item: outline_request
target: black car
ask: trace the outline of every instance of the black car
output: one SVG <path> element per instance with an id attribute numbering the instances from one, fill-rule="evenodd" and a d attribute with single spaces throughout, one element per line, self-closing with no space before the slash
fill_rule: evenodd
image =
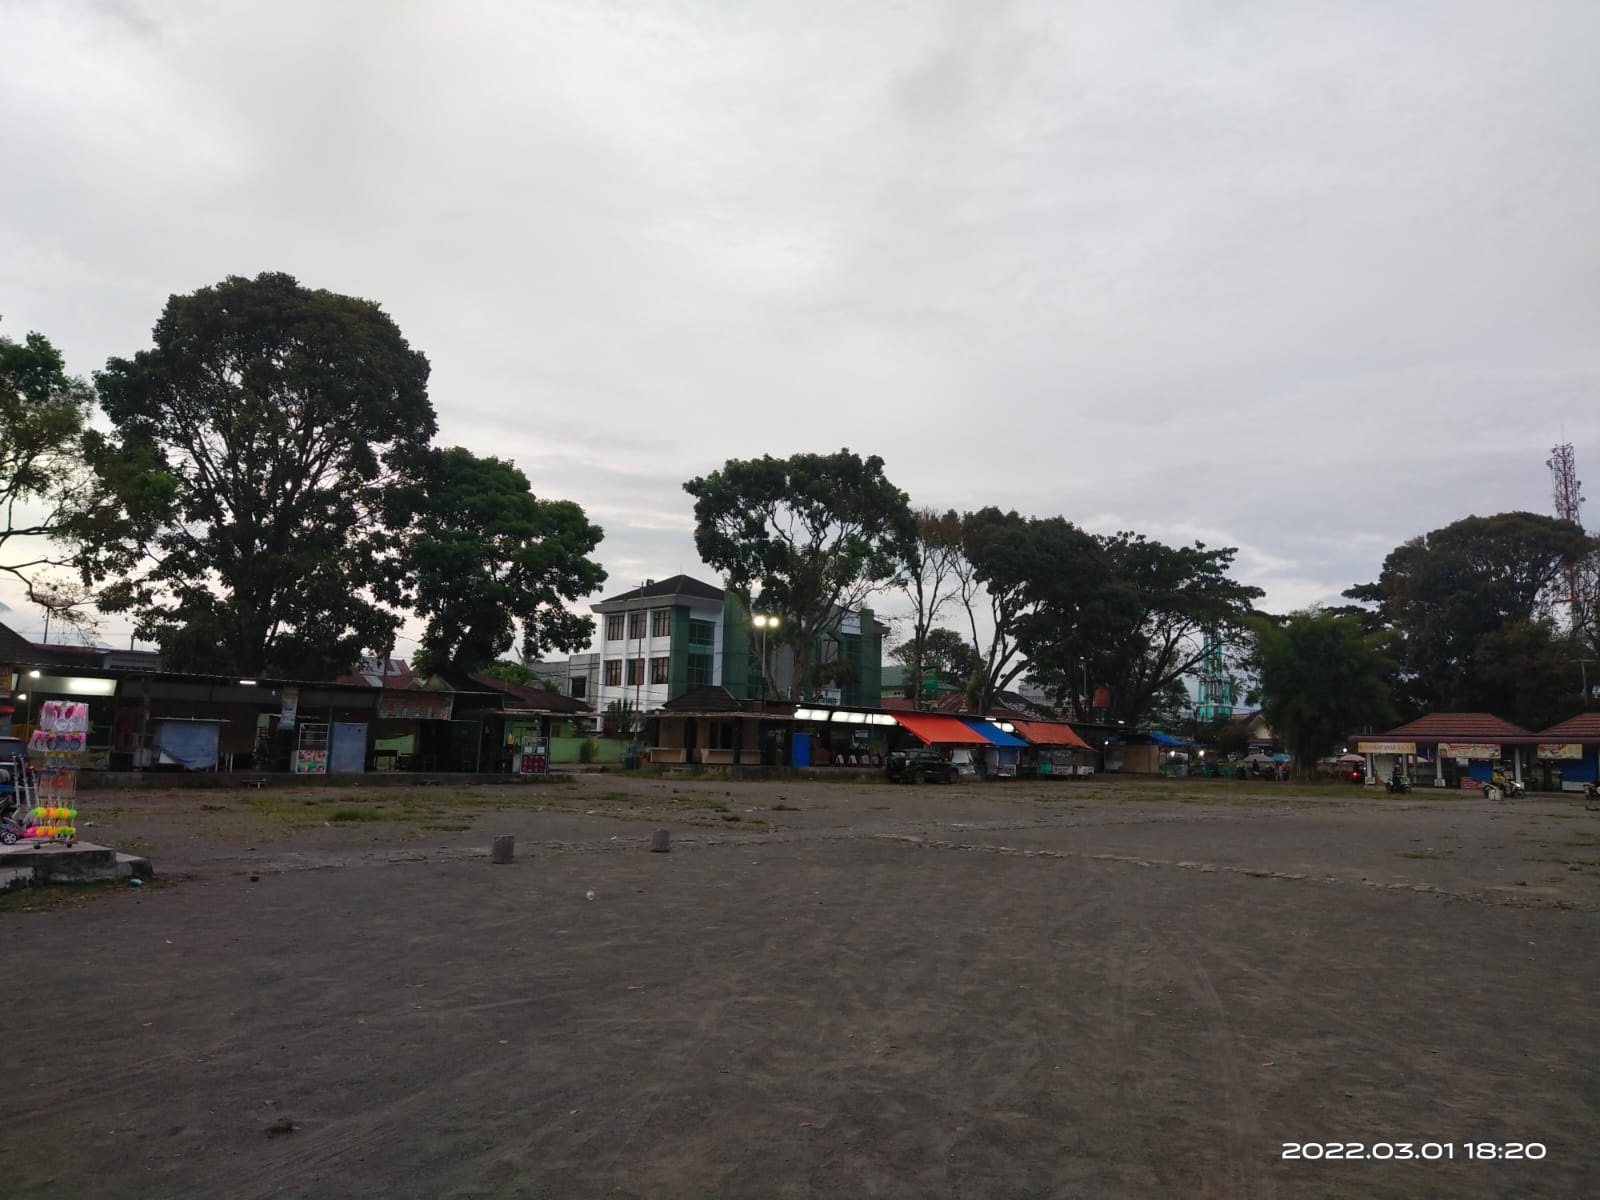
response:
<path id="1" fill-rule="evenodd" d="M 953 783 L 957 780 L 959 772 L 957 767 L 932 750 L 918 749 L 892 752 L 887 757 L 885 771 L 888 779 L 893 782 L 934 782 Z"/>

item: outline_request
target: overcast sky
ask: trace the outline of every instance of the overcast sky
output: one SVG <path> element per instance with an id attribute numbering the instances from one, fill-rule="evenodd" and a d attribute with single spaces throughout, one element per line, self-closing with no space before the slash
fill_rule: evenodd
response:
<path id="1" fill-rule="evenodd" d="M 1280 610 L 1326 600 L 1375 573 L 1395 543 L 1473 512 L 1551 508 L 1547 452 L 1562 436 L 1576 444 L 1580 475 L 1600 480 L 1600 4 L 1495 0 L 1218 0 L 603 3 L 0 0 L 0 329 L 46 332 L 80 374 L 144 347 L 167 295 L 270 269 L 381 302 L 430 362 L 442 441 L 515 459 L 541 495 L 577 499 L 606 530 L 607 593 L 680 571 L 701 575 L 683 481 L 736 457 L 848 448 L 885 457 L 888 475 L 920 504 L 1061 514 L 1091 529 L 1239 546 L 1238 572 Z"/>

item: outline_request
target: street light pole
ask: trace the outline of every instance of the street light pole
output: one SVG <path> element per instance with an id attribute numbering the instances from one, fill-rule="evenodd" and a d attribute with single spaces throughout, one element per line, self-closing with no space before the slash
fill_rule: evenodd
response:
<path id="1" fill-rule="evenodd" d="M 769 671 L 767 657 L 767 630 L 778 626 L 780 622 L 779 616 L 767 614 L 753 614 L 751 623 L 761 631 L 761 700 L 764 707 L 767 699 Z"/>

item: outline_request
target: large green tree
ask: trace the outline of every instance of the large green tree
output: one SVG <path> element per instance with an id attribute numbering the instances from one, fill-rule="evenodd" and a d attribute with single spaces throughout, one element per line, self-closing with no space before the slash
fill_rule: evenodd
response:
<path id="1" fill-rule="evenodd" d="M 402 556 L 410 579 L 411 606 L 427 620 L 417 660 L 425 671 L 450 666 L 470 672 L 487 666 L 516 644 L 525 661 L 552 649 L 575 651 L 584 648 L 593 633 L 593 619 L 565 606 L 599 589 L 607 573 L 589 558 L 603 535 L 575 502 L 535 498 L 526 475 L 509 462 L 453 447 L 428 455 L 416 528 Z"/>
<path id="2" fill-rule="evenodd" d="M 975 711 L 983 713 L 993 706 L 996 697 L 1026 671 L 1041 649 L 1078 634 L 1077 621 L 1104 584 L 1102 553 L 1095 538 L 1061 517 L 1038 518 L 990 507 L 963 516 L 962 551 L 988 610 L 981 625 L 976 602 L 967 601 L 974 650 L 982 661 L 981 675 L 973 696 Z"/>
<path id="3" fill-rule="evenodd" d="M 53 610 L 71 610 L 77 597 L 58 580 L 47 580 L 44 573 L 65 560 L 49 543 L 63 531 L 62 514 L 81 499 L 86 481 L 79 442 L 93 402 L 89 384 L 68 374 L 61 354 L 44 335 L 32 331 L 19 342 L 0 335 L 0 571 L 22 583 L 31 601 Z"/>
<path id="4" fill-rule="evenodd" d="M 814 682 L 813 662 L 818 635 L 836 630 L 845 612 L 859 609 L 869 596 L 895 578 L 914 532 L 908 497 L 885 477 L 881 457 L 862 457 L 845 449 L 830 455 L 802 453 L 783 459 L 728 460 L 721 469 L 683 484 L 695 500 L 695 544 L 702 560 L 724 575 L 728 586 L 747 608 L 753 604 L 780 618 L 778 639 L 792 650 L 797 667 L 790 689 L 791 699 Z"/>
<path id="5" fill-rule="evenodd" d="M 1573 523 L 1533 513 L 1512 512 L 1486 517 L 1471 516 L 1402 544 L 1386 557 L 1378 581 L 1349 589 L 1345 596 L 1371 606 L 1371 623 L 1385 633 L 1401 667 L 1395 691 L 1403 716 L 1422 711 L 1460 711 L 1484 705 L 1509 686 L 1502 673 L 1491 686 L 1479 667 L 1478 652 L 1482 640 L 1511 626 L 1538 623 L 1550 613 L 1554 585 L 1568 567 L 1592 551 L 1593 542 Z M 1546 655 L 1501 655 L 1496 669 L 1501 672 L 1517 657 L 1537 674 L 1519 689 L 1561 691 L 1566 680 L 1550 677 Z"/>
<path id="6" fill-rule="evenodd" d="M 911 636 L 900 648 L 910 675 L 906 696 L 915 702 L 921 698 L 923 677 L 928 669 L 929 645 L 942 612 L 956 599 L 964 565 L 961 541 L 962 523 L 960 515 L 951 509 L 941 513 L 933 508 L 921 508 L 913 513 L 914 531 L 906 546 L 905 561 L 896 583 L 910 605 Z"/>
<path id="7" fill-rule="evenodd" d="M 1352 731 L 1386 725 L 1393 717 L 1389 686 L 1393 664 L 1381 654 L 1379 639 L 1363 630 L 1359 619 L 1314 609 L 1292 614 L 1279 622 L 1263 617 L 1253 621 L 1255 674 L 1258 680 L 1258 696 L 1266 722 L 1294 757 L 1298 773 L 1312 772 L 1318 759 L 1337 750 Z"/>
<path id="8" fill-rule="evenodd" d="M 1203 660 L 1206 631 L 1237 640 L 1263 591 L 1230 577 L 1235 549 L 1200 544 L 1172 547 L 1134 532 L 1097 537 L 1096 572 L 1082 588 L 1064 595 L 1041 613 L 1023 647 L 1035 665 L 1036 678 L 1081 713 L 1092 699 L 1083 690 L 1105 684 L 1111 697 L 1105 718 L 1133 724 L 1150 719 L 1158 708 L 1166 720 L 1179 702 L 1181 683 Z"/>
<path id="9" fill-rule="evenodd" d="M 920 653 L 915 643 L 909 640 L 890 651 L 892 658 L 904 665 L 911 674 L 917 674 L 919 660 L 921 676 L 934 675 L 944 685 L 959 690 L 967 689 L 983 669 L 984 661 L 962 634 L 950 628 L 938 627 L 926 631 Z M 907 681 L 907 698 L 918 699 L 922 694 L 922 677 Z"/>
<path id="10" fill-rule="evenodd" d="M 325 677 L 342 672 L 361 652 L 388 653 L 399 618 L 382 604 L 401 600 L 400 549 L 412 516 L 404 503 L 436 424 L 427 390 L 428 364 L 375 302 L 304 287 L 287 274 L 262 274 L 171 297 L 153 331 L 153 346 L 127 359 L 113 358 L 95 380 L 112 432 L 86 438 L 86 452 L 115 511 L 92 513 L 78 523 L 85 575 L 103 582 L 101 608 L 135 613 L 139 635 L 159 642 L 169 667 L 246 675 Z"/>

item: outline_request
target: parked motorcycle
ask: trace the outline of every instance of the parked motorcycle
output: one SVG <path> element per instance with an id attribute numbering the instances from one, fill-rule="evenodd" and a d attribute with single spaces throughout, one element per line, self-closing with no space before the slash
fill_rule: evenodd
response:
<path id="1" fill-rule="evenodd" d="M 1492 779 L 1482 790 L 1485 797 L 1491 800 L 1500 800 L 1526 797 L 1526 785 L 1497 771 Z"/>

